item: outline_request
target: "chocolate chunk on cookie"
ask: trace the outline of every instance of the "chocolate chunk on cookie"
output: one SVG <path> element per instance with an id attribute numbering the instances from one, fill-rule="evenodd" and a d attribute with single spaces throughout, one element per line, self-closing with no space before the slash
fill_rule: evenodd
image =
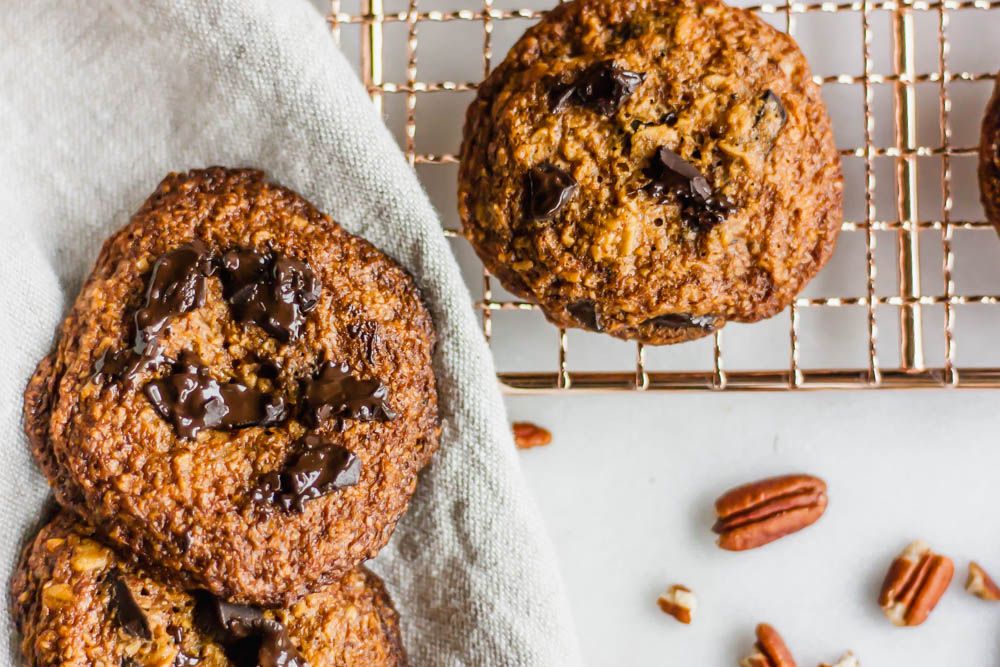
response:
<path id="1" fill-rule="evenodd" d="M 63 510 L 45 525 L 26 549 L 12 581 L 13 618 L 23 637 L 21 647 L 28 665 L 88 666 L 93 665 L 156 665 L 178 667 L 193 665 L 292 667 L 328 665 L 399 667 L 406 664 L 396 613 L 380 579 L 363 567 L 348 572 L 339 582 L 323 588 L 285 608 L 268 609 L 231 603 L 202 590 L 187 591 L 164 583 L 103 544 L 93 528 Z"/>
<path id="2" fill-rule="evenodd" d="M 26 427 L 35 455 L 61 502 L 91 520 L 109 540 L 178 585 L 251 604 L 284 604 L 335 580 L 376 554 L 388 539 L 439 439 L 437 400 L 431 363 L 434 335 L 431 321 L 409 274 L 367 242 L 349 234 L 292 191 L 268 183 L 260 171 L 213 168 L 168 176 L 135 217 L 109 239 L 63 326 L 55 349 L 39 366 L 24 396 Z"/>
<path id="3" fill-rule="evenodd" d="M 574 0 L 557 5 L 523 36 L 479 88 L 466 116 L 459 174 L 459 208 L 465 233 L 486 266 L 512 293 L 538 304 L 549 320 L 560 327 L 578 327 L 653 344 L 677 343 L 709 334 L 729 321 L 752 322 L 774 315 L 789 304 L 831 256 L 842 219 L 842 172 L 829 118 L 805 58 L 792 39 L 750 13 L 715 0 Z"/>

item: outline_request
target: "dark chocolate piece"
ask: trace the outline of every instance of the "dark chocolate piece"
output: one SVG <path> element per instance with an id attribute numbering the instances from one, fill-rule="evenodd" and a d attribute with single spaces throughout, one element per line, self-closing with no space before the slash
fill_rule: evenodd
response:
<path id="1" fill-rule="evenodd" d="M 261 610 L 254 607 L 226 602 L 205 591 L 196 591 L 195 596 L 194 621 L 199 629 L 221 645 L 227 657 L 238 667 L 305 667 L 306 663 L 291 641 L 284 625 L 276 620 L 265 617 Z"/>
<path id="2" fill-rule="evenodd" d="M 706 231 L 723 222 L 735 208 L 735 204 L 724 195 L 715 191 L 704 176 L 693 166 L 669 148 L 663 146 L 658 149 L 645 173 L 647 177 L 651 179 L 644 189 L 651 196 L 664 201 L 671 193 L 676 196 L 680 205 L 682 220 L 689 226 L 697 230 Z"/>
<path id="3" fill-rule="evenodd" d="M 304 451 L 292 457 L 282 470 L 263 475 L 252 493 L 252 498 L 256 502 L 279 506 L 286 512 L 303 511 L 305 502 L 328 494 L 339 489 L 357 484 L 360 477 L 360 459 L 351 451 L 317 435 L 309 435 L 303 439 Z"/>
<path id="4" fill-rule="evenodd" d="M 148 347 L 156 344 L 156 339 L 168 321 L 174 317 L 195 310 L 204 304 L 206 291 L 205 278 L 214 272 L 211 253 L 205 244 L 199 241 L 193 241 L 163 255 L 155 261 L 148 281 L 143 304 L 134 312 L 135 336 L 132 350 L 139 355 L 145 355 Z"/>
<path id="5" fill-rule="evenodd" d="M 551 108 L 555 112 L 562 111 L 571 101 L 588 107 L 605 116 L 613 116 L 626 100 L 634 93 L 645 79 L 647 74 L 620 69 L 611 59 L 592 64 L 577 74 L 571 83 L 566 83 L 556 79 L 549 80 L 549 99 Z"/>
<path id="6" fill-rule="evenodd" d="M 344 419 L 348 418 L 363 421 L 387 421 L 398 417 L 397 413 L 386 403 L 387 389 L 379 380 L 361 380 L 351 375 L 347 364 L 326 363 L 316 377 L 306 382 L 303 389 L 304 408 L 303 417 L 307 423 L 313 427 L 317 427 L 328 419 L 337 418 Z"/>
<path id="7" fill-rule="evenodd" d="M 219 383 L 193 354 L 185 353 L 179 361 L 175 363 L 171 374 L 148 383 L 145 387 L 145 392 L 152 405 L 164 419 L 171 422 L 179 437 L 194 439 L 202 429 L 236 429 L 255 426 L 272 426 L 282 421 L 286 415 L 284 398 L 253 389 L 236 382 Z"/>
<path id="8" fill-rule="evenodd" d="M 567 310 L 576 320 L 586 328 L 590 330 L 600 332 L 603 328 L 594 302 L 590 300 L 581 300 L 568 305 Z"/>
<path id="9" fill-rule="evenodd" d="M 767 90 L 759 99 L 760 106 L 756 115 L 753 130 L 758 142 L 765 147 L 768 153 L 772 149 L 775 141 L 787 122 L 787 113 L 780 100 L 771 90 Z"/>
<path id="10" fill-rule="evenodd" d="M 137 602 L 126 582 L 118 570 L 113 570 L 110 575 L 112 613 L 116 618 L 119 625 L 127 634 L 140 639 L 148 640 L 152 637 L 148 621 L 144 612 Z"/>
<path id="11" fill-rule="evenodd" d="M 528 178 L 529 212 L 532 218 L 539 221 L 551 220 L 576 194 L 579 188 L 578 183 L 571 174 L 560 168 L 547 163 L 534 166 L 529 172 Z"/>
<path id="12" fill-rule="evenodd" d="M 131 349 L 115 350 L 109 347 L 104 351 L 95 364 L 95 369 L 90 378 L 91 381 L 99 381 L 121 379 L 129 386 L 133 385 L 139 373 L 159 367 L 164 361 L 161 348 L 157 345 L 146 347 L 146 354 L 136 354 Z"/>
<path id="13" fill-rule="evenodd" d="M 669 313 L 645 320 L 642 324 L 648 324 L 658 327 L 675 329 L 696 328 L 707 331 L 715 331 L 715 317 L 709 315 L 697 316 L 681 313 Z"/>
<path id="14" fill-rule="evenodd" d="M 204 304 L 206 291 L 205 278 L 214 273 L 212 254 L 205 244 L 195 240 L 161 256 L 155 261 L 146 286 L 143 303 L 133 314 L 133 328 L 131 348 L 121 350 L 106 349 L 95 365 L 95 370 L 90 379 L 94 381 L 122 379 L 131 387 L 139 373 L 159 367 L 164 361 L 159 339 L 170 320 L 179 315 L 195 310 Z"/>
<path id="15" fill-rule="evenodd" d="M 183 630 L 178 626 L 174 624 L 169 624 L 166 629 L 168 635 L 173 639 L 176 644 L 181 645 L 183 638 Z"/>
<path id="16" fill-rule="evenodd" d="M 787 113 L 780 99 L 772 90 L 768 89 L 761 97 L 761 106 L 757 113 L 756 124 L 758 124 L 764 119 L 769 116 L 775 116 L 780 122 L 780 126 L 783 127 L 787 120 Z"/>
<path id="17" fill-rule="evenodd" d="M 247 249 L 226 251 L 221 260 L 224 294 L 236 319 L 243 323 L 254 323 L 282 342 L 289 342 L 297 339 L 303 331 L 306 315 L 316 306 L 319 296 L 319 286 L 314 274 L 306 263 L 288 258 L 276 256 L 273 252 L 263 252 Z"/>

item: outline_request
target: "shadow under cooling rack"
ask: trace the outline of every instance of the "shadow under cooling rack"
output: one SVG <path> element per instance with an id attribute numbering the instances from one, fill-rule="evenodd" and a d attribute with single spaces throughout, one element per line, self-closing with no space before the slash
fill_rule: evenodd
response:
<path id="1" fill-rule="evenodd" d="M 332 0 L 329 20 L 333 31 L 441 213 L 445 231 L 472 292 L 505 389 L 512 392 L 639 390 L 757 390 L 967 387 L 1000 387 L 1000 347 L 993 342 L 1000 322 L 1000 241 L 979 206 L 976 172 L 978 127 L 999 66 L 990 49 L 1000 31 L 1000 1 L 801 3 L 741 5 L 795 37 L 810 63 L 831 115 L 845 171 L 845 220 L 834 257 L 789 309 L 769 320 L 751 325 L 730 324 L 707 339 L 666 347 L 651 347 L 581 331 L 557 329 L 545 321 L 538 309 L 511 296 L 486 272 L 458 230 L 455 196 L 462 119 L 476 87 L 528 26 L 536 22 L 553 3 L 545 0 L 463 2 L 459 0 Z"/>

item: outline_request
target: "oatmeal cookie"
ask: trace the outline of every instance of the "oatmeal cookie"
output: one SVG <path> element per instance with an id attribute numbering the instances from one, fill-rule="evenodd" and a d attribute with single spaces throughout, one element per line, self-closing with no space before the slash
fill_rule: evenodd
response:
<path id="1" fill-rule="evenodd" d="M 44 527 L 27 548 L 12 582 L 13 618 L 23 636 L 22 649 L 28 665 L 108 665 L 128 667 L 148 666 L 165 667 L 247 665 L 294 667 L 313 665 L 399 666 L 406 664 L 396 613 L 380 579 L 363 567 L 347 573 L 343 579 L 284 608 L 267 610 L 225 602 L 204 591 L 188 592 L 163 584 L 101 543 L 91 527 L 63 511 Z"/>
<path id="2" fill-rule="evenodd" d="M 788 305 L 831 256 L 842 219 L 842 171 L 828 115 L 805 58 L 792 39 L 750 13 L 715 0 L 576 0 L 558 5 L 524 35 L 480 88 L 466 115 L 459 179 L 459 207 L 465 233 L 490 271 L 513 293 L 537 303 L 555 325 L 579 327 L 654 344 L 674 343 L 706 335 L 729 321 L 751 322 L 774 315 Z"/>
<path id="3" fill-rule="evenodd" d="M 999 77 L 993 95 L 987 107 L 983 122 L 980 148 L 979 179 L 981 191 L 981 199 L 988 219 L 1000 232 L 1000 79 Z"/>
<path id="4" fill-rule="evenodd" d="M 285 604 L 343 576 L 385 545 L 439 439 L 437 400 L 431 358 L 434 341 L 433 325 L 410 276 L 368 242 L 349 234 L 292 191 L 268 183 L 260 171 L 213 168 L 168 176 L 132 220 L 108 240 L 63 325 L 55 350 L 38 366 L 25 395 L 26 428 L 35 455 L 60 501 L 91 521 L 112 544 L 177 585 L 252 604 Z"/>

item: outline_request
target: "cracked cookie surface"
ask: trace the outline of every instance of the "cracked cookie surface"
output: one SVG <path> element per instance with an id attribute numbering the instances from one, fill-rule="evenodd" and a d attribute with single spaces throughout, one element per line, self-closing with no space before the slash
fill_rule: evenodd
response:
<path id="1" fill-rule="evenodd" d="M 829 119 L 805 59 L 793 40 L 749 13 L 714 0 L 576 0 L 558 5 L 525 34 L 482 85 L 467 112 L 459 176 L 459 208 L 465 233 L 490 271 L 514 294 L 538 303 L 549 320 L 562 327 L 579 327 L 654 344 L 674 343 L 706 335 L 729 321 L 753 322 L 785 308 L 831 256 L 842 217 L 842 173 Z"/>
<path id="2" fill-rule="evenodd" d="M 90 519 L 109 541 L 173 583 L 253 604 L 284 604 L 339 578 L 385 545 L 439 439 L 437 400 L 431 358 L 434 342 L 433 324 L 408 273 L 369 243 L 346 232 L 294 192 L 268 183 L 260 171 L 213 168 L 168 176 L 127 225 L 109 238 L 62 327 L 55 349 L 38 367 L 25 393 L 26 429 L 36 457 L 61 502 Z"/>
<path id="3" fill-rule="evenodd" d="M 193 594 L 162 583 L 122 558 L 101 542 L 92 528 L 63 510 L 44 526 L 26 549 L 12 582 L 13 618 L 23 636 L 22 649 L 28 665 L 83 665 L 179 667 L 194 665 L 217 667 L 245 664 L 294 667 L 305 665 L 374 666 L 400 666 L 406 663 L 399 631 L 397 615 L 380 579 L 362 567 L 347 573 L 341 581 L 305 597 L 287 608 L 263 610 L 227 605 L 202 592 Z"/>

